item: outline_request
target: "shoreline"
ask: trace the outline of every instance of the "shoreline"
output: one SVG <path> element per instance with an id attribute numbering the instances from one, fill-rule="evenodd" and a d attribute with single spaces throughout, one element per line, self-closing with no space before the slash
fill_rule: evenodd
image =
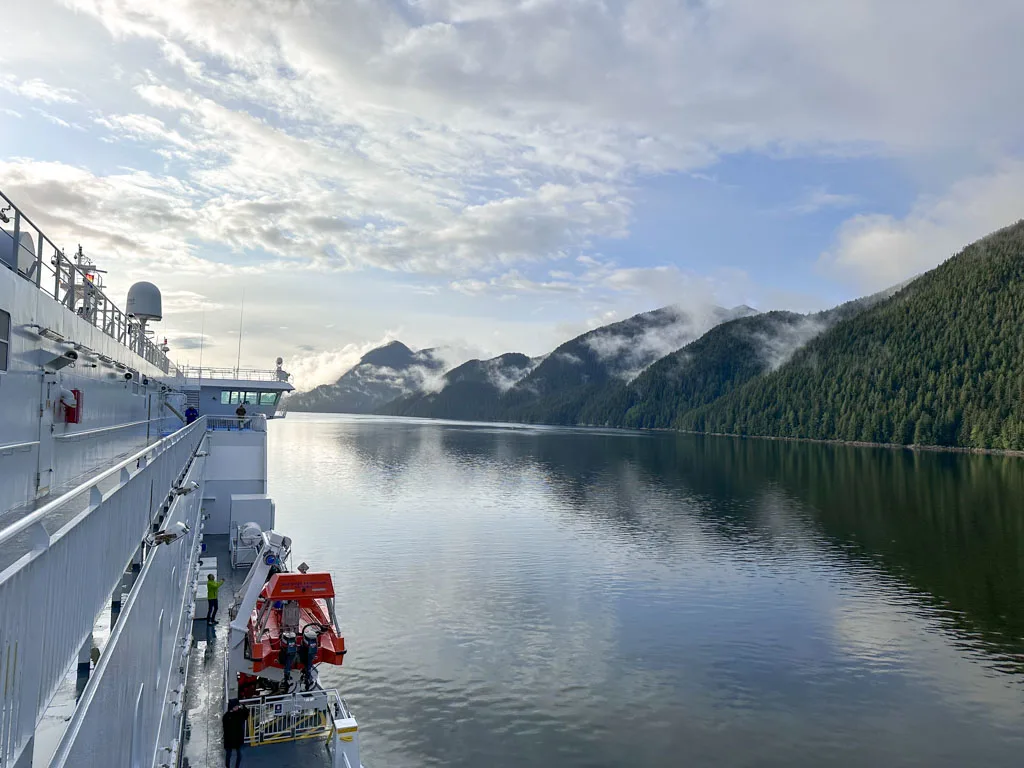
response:
<path id="1" fill-rule="evenodd" d="M 845 446 L 861 448 L 880 448 L 915 452 L 954 453 L 1013 457 L 1018 458 L 1024 457 L 1024 450 L 1007 449 L 973 448 L 952 446 L 881 443 L 832 439 L 753 435 L 730 433 L 721 433 L 671 429 L 649 429 L 639 428 L 639 431 L 651 431 L 706 436 L 760 440 L 781 441 Z"/>
<path id="2" fill-rule="evenodd" d="M 739 439 L 807 443 L 863 448 L 877 448 L 915 452 L 950 453 L 1001 456 L 1024 459 L 1024 450 L 931 445 L 883 443 L 829 439 L 707 432 L 666 428 L 625 427 L 594 424 L 556 424 L 543 422 L 466 420 L 419 416 L 400 416 L 391 414 L 301 411 L 292 411 L 298 413 L 334 415 L 374 416 L 388 418 L 449 422 L 453 423 L 490 425 L 498 424 L 577 429 L 612 430 L 623 432 L 636 432 L 690 435 Z"/>

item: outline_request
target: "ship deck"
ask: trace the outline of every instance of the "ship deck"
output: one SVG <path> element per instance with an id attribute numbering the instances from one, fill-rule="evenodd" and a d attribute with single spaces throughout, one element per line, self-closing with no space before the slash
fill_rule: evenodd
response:
<path id="1" fill-rule="evenodd" d="M 220 612 L 217 625 L 208 625 L 203 618 L 193 622 L 192 645 L 186 691 L 185 706 L 190 732 L 183 751 L 185 768 L 219 768 L 225 764 L 220 720 L 224 709 L 224 678 L 228 631 L 227 608 L 235 591 L 241 587 L 247 573 L 246 569 L 231 570 L 227 535 L 205 535 L 204 540 L 204 557 L 216 557 L 218 562 L 218 578 L 226 581 L 221 590 Z M 322 741 L 318 739 L 247 748 L 243 750 L 243 765 L 249 768 L 278 768 L 301 765 L 305 768 L 330 768 L 331 760 L 325 744 L 326 738 Z"/>

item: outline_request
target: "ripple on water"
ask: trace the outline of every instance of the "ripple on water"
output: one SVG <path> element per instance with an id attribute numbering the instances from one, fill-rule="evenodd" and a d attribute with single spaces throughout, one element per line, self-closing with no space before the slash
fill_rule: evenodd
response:
<path id="1" fill-rule="evenodd" d="M 922 456 L 910 465 L 886 454 L 665 435 L 614 434 L 293 415 L 271 425 L 270 468 L 280 527 L 292 535 L 300 557 L 334 572 L 349 655 L 343 668 L 323 672 L 341 687 L 360 718 L 367 766 L 522 766 L 973 765 L 1015 765 L 1023 743 L 1020 629 L 1024 627 L 1019 566 L 1020 523 L 991 511 L 986 499 L 1021 497 L 1010 474 L 963 456 L 973 471 L 956 474 Z M 992 530 L 956 524 L 962 515 L 993 515 Z"/>

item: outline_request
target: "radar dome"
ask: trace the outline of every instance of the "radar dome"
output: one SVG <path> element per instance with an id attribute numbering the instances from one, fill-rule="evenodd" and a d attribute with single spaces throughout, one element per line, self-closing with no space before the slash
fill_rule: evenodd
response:
<path id="1" fill-rule="evenodd" d="M 133 284 L 129 289 L 126 308 L 129 315 L 133 316 L 142 321 L 154 320 L 158 321 L 162 319 L 162 299 L 160 291 L 154 284 L 144 281 Z"/>

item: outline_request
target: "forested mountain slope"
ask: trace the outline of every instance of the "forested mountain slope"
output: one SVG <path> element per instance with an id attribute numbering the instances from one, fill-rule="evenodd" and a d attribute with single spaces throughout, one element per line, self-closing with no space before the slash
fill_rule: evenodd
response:
<path id="1" fill-rule="evenodd" d="M 939 267 L 911 282 L 894 296 L 820 334 L 777 370 L 750 382 L 711 403 L 678 416 L 676 427 L 706 432 L 930 445 L 1024 449 L 1024 223 L 1018 223 L 971 245 Z"/>
<path id="2" fill-rule="evenodd" d="M 334 384 L 322 385 L 310 391 L 290 395 L 284 404 L 289 410 L 302 411 L 368 413 L 406 393 L 420 390 L 426 380 L 440 375 L 444 365 L 430 349 L 414 352 L 399 341 L 394 341 L 366 353 L 355 366 L 340 377 Z"/>
<path id="3" fill-rule="evenodd" d="M 631 382 L 613 382 L 599 391 L 580 409 L 579 422 L 586 424 L 635 428 L 672 428 L 677 417 L 690 410 L 710 403 L 748 381 L 783 365 L 794 353 L 827 328 L 859 313 L 892 295 L 892 290 L 851 301 L 831 309 L 807 315 L 780 311 L 739 318 L 714 327 L 702 337 L 656 362 Z"/>
<path id="4" fill-rule="evenodd" d="M 556 424 L 577 424 L 580 420 L 582 409 L 609 386 L 630 380 L 649 365 L 702 335 L 710 328 L 733 319 L 756 314 L 756 310 L 744 305 L 730 309 L 715 307 L 696 312 L 679 307 L 665 307 L 590 331 L 560 345 L 500 400 L 498 419 Z"/>
<path id="5" fill-rule="evenodd" d="M 792 347 L 798 344 L 802 334 L 813 334 L 819 326 L 812 318 L 790 312 L 770 312 L 764 314 L 737 319 L 715 327 L 699 339 L 656 362 L 632 382 L 616 382 L 595 395 L 580 411 L 580 421 L 587 424 L 636 428 L 670 428 L 679 414 L 712 401 L 767 370 Z"/>
<path id="6" fill-rule="evenodd" d="M 486 420 L 496 418 L 499 412 L 499 400 L 502 394 L 526 375 L 538 362 L 520 353 L 507 353 L 498 357 L 486 360 L 471 360 L 449 371 L 444 375 L 441 390 L 434 392 L 417 392 L 401 397 L 381 407 L 377 412 L 390 415 L 411 416 L 465 420 Z"/>

